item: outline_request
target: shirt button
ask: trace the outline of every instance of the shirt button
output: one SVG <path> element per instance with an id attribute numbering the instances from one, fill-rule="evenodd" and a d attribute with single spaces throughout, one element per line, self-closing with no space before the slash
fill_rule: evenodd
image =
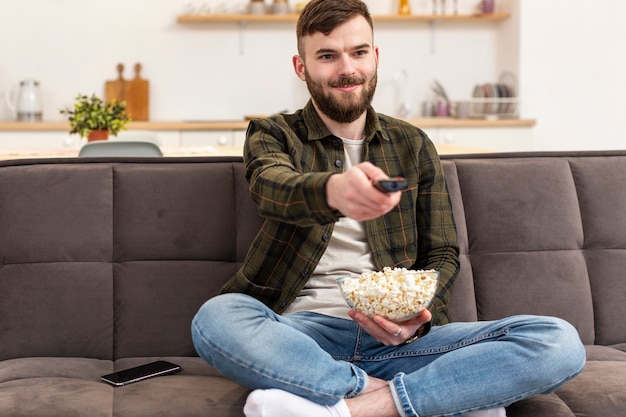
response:
<path id="1" fill-rule="evenodd" d="M 280 301 L 279 305 L 279 309 L 280 307 L 281 309 L 286 307 L 287 303 L 285 300 L 281 300 L 283 301 Z"/>
<path id="2" fill-rule="evenodd" d="M 342 141 L 336 138 L 333 141 L 334 146 L 336 147 L 340 147 L 342 143 Z"/>
<path id="3" fill-rule="evenodd" d="M 301 272 L 301 276 L 303 277 L 307 277 L 309 273 L 309 269 L 307 269 L 309 268 L 305 269 Z"/>
<path id="4" fill-rule="evenodd" d="M 324 242 L 328 242 L 330 238 L 329 234 L 328 233 L 324 233 L 322 237 L 322 239 Z"/>
<path id="5" fill-rule="evenodd" d="M 334 163 L 334 164 L 337 168 L 341 168 L 343 165 L 341 160 L 336 160 Z"/>

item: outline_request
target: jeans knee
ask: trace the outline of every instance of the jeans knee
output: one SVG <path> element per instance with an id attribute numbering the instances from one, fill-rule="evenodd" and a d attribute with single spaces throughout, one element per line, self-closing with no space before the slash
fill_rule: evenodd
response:
<path id="1" fill-rule="evenodd" d="M 560 318 L 548 317 L 547 320 L 551 331 L 550 333 L 552 337 L 547 337 L 547 343 L 550 347 L 551 359 L 561 362 L 564 373 L 569 373 L 574 376 L 581 372 L 584 367 L 586 359 L 585 349 L 577 330 L 572 324 Z"/>
<path id="2" fill-rule="evenodd" d="M 224 342 L 238 339 L 244 325 L 255 327 L 258 318 L 262 319 L 272 315 L 272 311 L 262 303 L 256 299 L 247 295 L 235 293 L 229 293 L 216 296 L 210 299 L 203 304 L 193 318 L 191 325 L 192 338 L 197 350 L 202 345 L 208 345 L 210 340 L 213 345 L 217 341 Z"/>

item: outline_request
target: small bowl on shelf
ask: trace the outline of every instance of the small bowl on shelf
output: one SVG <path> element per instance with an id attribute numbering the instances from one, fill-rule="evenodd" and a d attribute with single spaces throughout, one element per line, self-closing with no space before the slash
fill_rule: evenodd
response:
<path id="1" fill-rule="evenodd" d="M 337 280 L 341 292 L 349 307 L 370 317 L 378 315 L 392 321 L 399 322 L 408 320 L 420 314 L 422 310 L 429 307 L 437 291 L 439 276 L 439 271 L 433 270 L 408 270 L 404 268 L 385 268 L 380 272 L 367 272 L 358 277 L 344 277 Z"/>

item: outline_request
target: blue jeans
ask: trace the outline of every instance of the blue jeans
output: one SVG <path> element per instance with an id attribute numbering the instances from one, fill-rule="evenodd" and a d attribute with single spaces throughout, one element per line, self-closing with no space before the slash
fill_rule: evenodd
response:
<path id="1" fill-rule="evenodd" d="M 198 354 L 223 374 L 252 389 L 279 388 L 318 403 L 330 405 L 362 393 L 368 382 L 368 375 L 389 381 L 398 411 L 402 417 L 457 416 L 473 410 L 500 407 L 537 394 L 551 392 L 582 371 L 585 361 L 585 352 L 576 330 L 565 321 L 553 317 L 517 316 L 491 322 L 455 323 L 433 327 L 428 334 L 410 344 L 398 346 L 384 346 L 366 333 L 353 321 L 306 312 L 283 316 L 278 315 L 254 298 L 241 294 L 224 294 L 211 299 L 202 306 L 192 323 L 192 337 Z"/>

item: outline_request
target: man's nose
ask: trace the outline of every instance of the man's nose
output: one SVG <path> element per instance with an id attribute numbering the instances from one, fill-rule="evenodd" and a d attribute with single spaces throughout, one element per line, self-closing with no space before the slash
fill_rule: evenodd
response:
<path id="1" fill-rule="evenodd" d="M 354 63 L 351 57 L 347 54 L 342 54 L 339 61 L 340 65 L 340 74 L 343 75 L 353 75 L 355 72 L 355 68 Z"/>

